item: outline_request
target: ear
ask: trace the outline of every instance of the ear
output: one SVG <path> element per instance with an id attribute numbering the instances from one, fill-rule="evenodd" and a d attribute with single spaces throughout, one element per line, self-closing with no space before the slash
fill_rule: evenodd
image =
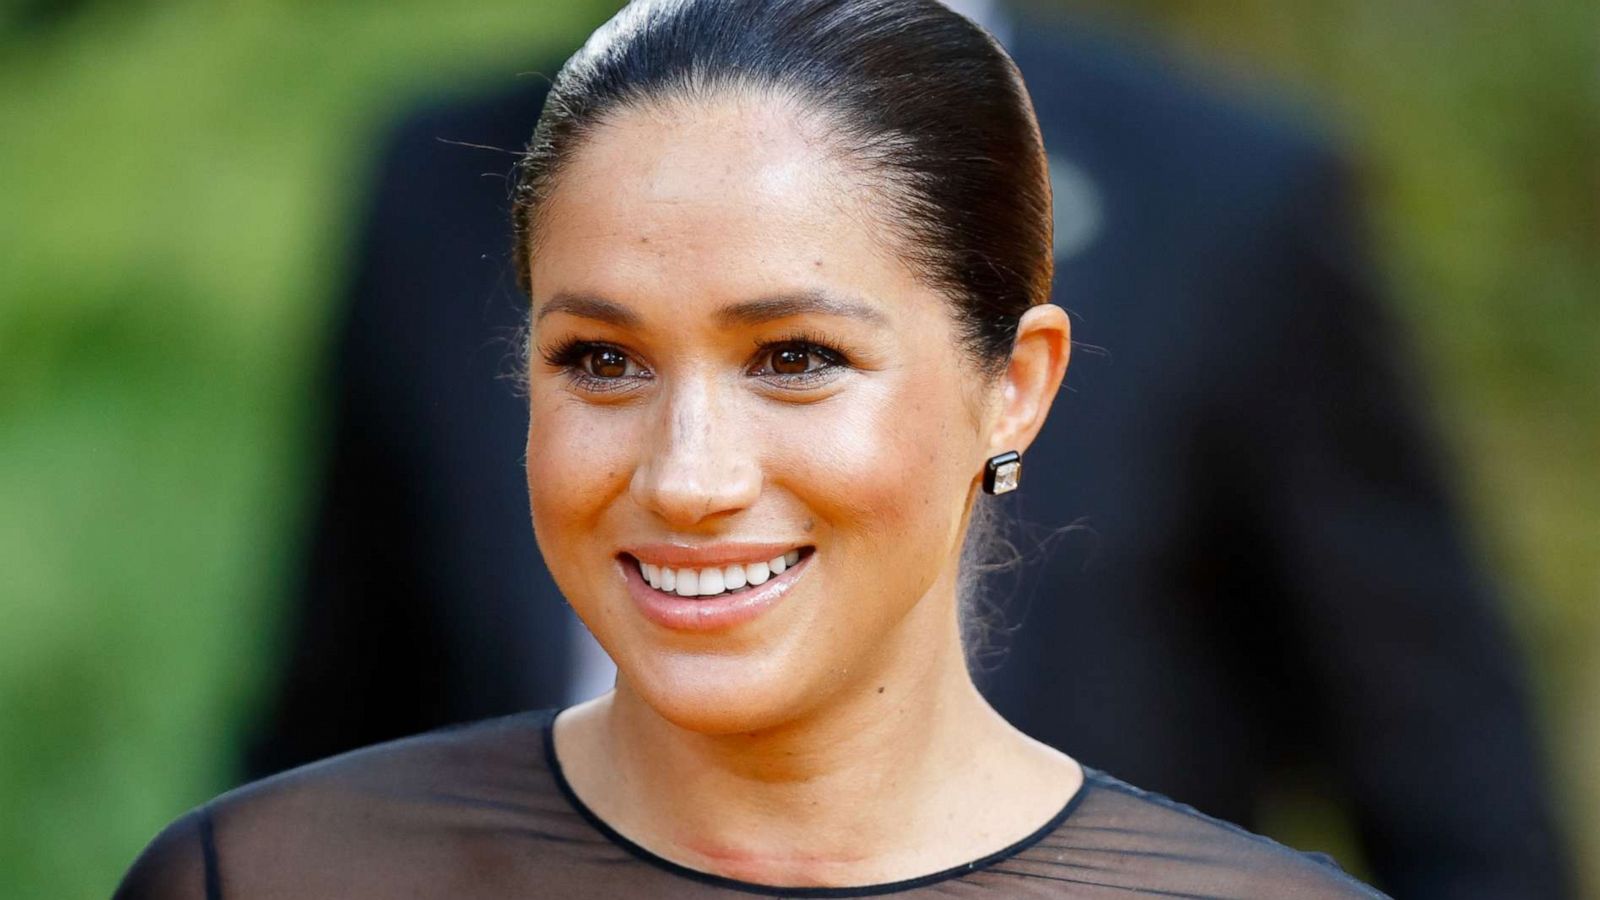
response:
<path id="1" fill-rule="evenodd" d="M 1070 321 L 1064 309 L 1051 302 L 1029 308 L 1020 319 L 1009 364 L 997 387 L 997 402 L 992 408 L 985 459 L 1008 450 L 1026 451 L 1042 427 L 1061 384 L 1068 364 L 1071 344 Z"/>

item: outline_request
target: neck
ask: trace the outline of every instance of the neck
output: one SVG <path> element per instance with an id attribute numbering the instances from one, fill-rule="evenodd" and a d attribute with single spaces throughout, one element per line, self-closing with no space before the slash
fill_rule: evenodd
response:
<path id="1" fill-rule="evenodd" d="M 972 847 L 998 849 L 1025 833 L 994 817 L 996 793 L 1040 773 L 1036 746 L 1000 719 L 976 690 L 966 670 L 953 610 L 953 588 L 946 604 L 922 603 L 929 613 L 946 610 L 948 623 L 932 631 L 911 626 L 882 661 L 806 714 L 759 732 L 715 736 L 690 732 L 662 719 L 620 678 L 616 692 L 562 716 L 564 729 L 589 734 L 575 758 L 590 775 L 574 779 L 574 786 L 597 813 L 630 839 L 683 865 L 743 880 L 782 885 L 878 883 L 935 871 L 981 856 Z M 1046 796 L 1046 805 L 1022 813 L 1037 826 L 1066 798 Z M 939 854 L 957 828 L 954 856 Z"/>

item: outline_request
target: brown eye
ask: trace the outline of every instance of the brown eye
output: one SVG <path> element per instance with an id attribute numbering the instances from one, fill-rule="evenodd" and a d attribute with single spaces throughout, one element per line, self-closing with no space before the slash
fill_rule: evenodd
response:
<path id="1" fill-rule="evenodd" d="M 763 343 L 756 370 L 748 373 L 765 377 L 769 384 L 779 387 L 795 389 L 809 389 L 830 382 L 849 365 L 841 353 L 818 341 L 794 338 Z"/>
<path id="2" fill-rule="evenodd" d="M 772 355 L 772 371 L 777 374 L 802 374 L 806 372 L 811 354 L 806 348 L 794 346 L 777 348 Z"/>
<path id="3" fill-rule="evenodd" d="M 625 376 L 627 369 L 627 357 L 615 348 L 601 347 L 593 351 L 590 355 L 588 368 L 589 374 L 603 378 L 619 378 Z"/>

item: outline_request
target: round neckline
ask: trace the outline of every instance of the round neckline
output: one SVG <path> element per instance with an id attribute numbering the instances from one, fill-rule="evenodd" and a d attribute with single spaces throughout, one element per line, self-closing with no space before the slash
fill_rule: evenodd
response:
<path id="1" fill-rule="evenodd" d="M 560 791 L 572 808 L 610 841 L 646 863 L 675 875 L 720 888 L 767 896 L 829 898 L 881 896 L 924 887 L 972 874 L 1009 859 L 1033 846 L 1060 827 L 1078 807 L 1089 790 L 1090 769 L 1080 763 L 1081 783 L 1060 810 L 1033 832 L 999 850 L 969 862 L 913 878 L 867 885 L 840 887 L 789 887 L 745 881 L 702 871 L 666 859 L 627 838 L 613 828 L 579 798 L 566 776 L 555 750 L 554 721 L 564 709 L 548 710 L 541 728 L 547 768 Z"/>

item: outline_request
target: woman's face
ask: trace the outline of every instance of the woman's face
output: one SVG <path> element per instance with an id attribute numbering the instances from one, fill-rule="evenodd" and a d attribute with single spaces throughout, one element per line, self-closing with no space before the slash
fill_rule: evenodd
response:
<path id="1" fill-rule="evenodd" d="M 890 249 L 879 221 L 886 200 L 852 180 L 809 140 L 794 113 L 771 101 L 731 97 L 709 105 L 623 112 L 579 147 L 542 212 L 540 240 L 531 263 L 532 343 L 527 474 L 537 541 L 560 589 L 616 662 L 625 684 L 670 721 L 707 733 L 757 730 L 800 717 L 845 690 L 874 690 L 918 655 L 934 653 L 953 628 L 953 591 L 964 513 L 983 465 L 989 388 L 958 349 L 948 301 L 920 283 Z"/>

